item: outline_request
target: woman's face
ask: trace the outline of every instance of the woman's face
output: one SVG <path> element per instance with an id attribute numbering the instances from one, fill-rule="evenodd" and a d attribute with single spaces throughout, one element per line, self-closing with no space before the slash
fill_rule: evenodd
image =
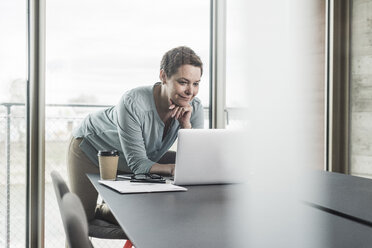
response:
<path id="1" fill-rule="evenodd" d="M 178 72 L 174 74 L 169 78 L 167 78 L 164 71 L 161 71 L 160 75 L 162 82 L 167 85 L 168 98 L 175 104 L 179 106 L 183 106 L 183 107 L 187 106 L 192 99 L 198 94 L 199 88 L 199 84 L 201 77 L 201 68 L 191 65 L 183 65 L 178 68 Z"/>

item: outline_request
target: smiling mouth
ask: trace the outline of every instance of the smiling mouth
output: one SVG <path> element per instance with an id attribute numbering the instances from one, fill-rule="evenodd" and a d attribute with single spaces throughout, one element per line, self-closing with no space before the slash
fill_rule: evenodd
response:
<path id="1" fill-rule="evenodd" d="M 185 97 L 181 95 L 179 95 L 181 99 L 185 100 L 189 100 L 188 101 L 192 99 L 189 97 Z"/>

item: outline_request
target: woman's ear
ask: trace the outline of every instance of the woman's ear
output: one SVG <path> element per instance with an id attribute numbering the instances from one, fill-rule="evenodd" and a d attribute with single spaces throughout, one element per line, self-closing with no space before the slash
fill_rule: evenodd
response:
<path id="1" fill-rule="evenodd" d="M 165 79 L 167 79 L 165 71 L 162 69 L 160 71 L 160 76 L 159 74 L 160 81 L 163 83 L 161 84 L 165 84 L 167 80 Z"/>

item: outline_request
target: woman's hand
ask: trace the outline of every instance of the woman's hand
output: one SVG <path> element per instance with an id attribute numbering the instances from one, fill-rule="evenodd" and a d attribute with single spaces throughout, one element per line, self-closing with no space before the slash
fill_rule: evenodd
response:
<path id="1" fill-rule="evenodd" d="M 189 129 L 192 128 L 190 120 L 193 108 L 189 103 L 186 107 L 179 106 L 170 101 L 170 104 L 169 109 L 172 111 L 171 116 L 171 117 L 176 119 L 178 120 L 181 127 L 181 128 L 185 129 Z"/>

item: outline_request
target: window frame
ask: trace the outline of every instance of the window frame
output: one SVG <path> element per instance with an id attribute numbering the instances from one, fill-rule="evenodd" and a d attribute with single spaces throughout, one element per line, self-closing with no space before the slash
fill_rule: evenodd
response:
<path id="1" fill-rule="evenodd" d="M 350 117 L 349 108 L 350 110 L 350 32 L 350 0 L 342 0 L 338 1 L 332 0 L 327 0 L 327 18 L 328 22 L 327 29 L 327 108 L 327 132 L 326 136 L 327 138 L 326 145 L 327 149 L 326 154 L 326 170 L 329 171 L 350 174 L 349 147 Z"/>
<path id="2" fill-rule="evenodd" d="M 28 8 L 28 70 L 27 103 L 26 111 L 27 115 L 27 160 L 26 189 L 27 187 L 26 200 L 27 205 L 26 214 L 26 247 L 44 247 L 44 236 L 45 182 L 45 88 L 45 19 L 46 15 L 45 0 L 28 0 L 27 4 Z"/>

